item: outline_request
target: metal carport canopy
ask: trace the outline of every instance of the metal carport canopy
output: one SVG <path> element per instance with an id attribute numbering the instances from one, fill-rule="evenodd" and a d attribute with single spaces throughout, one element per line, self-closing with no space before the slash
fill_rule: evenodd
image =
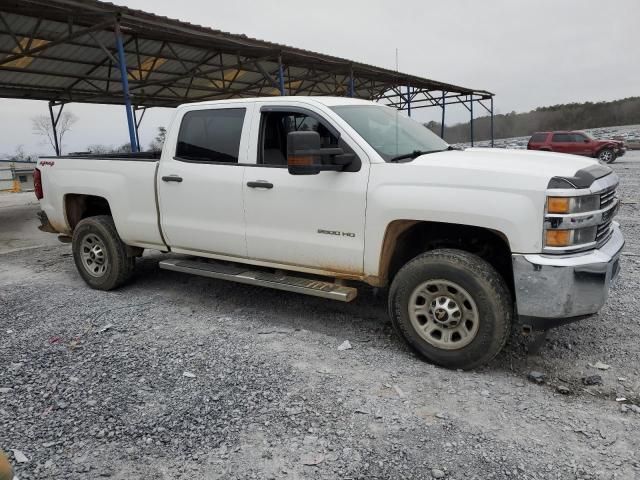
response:
<path id="1" fill-rule="evenodd" d="M 473 102 L 493 98 L 492 93 L 436 81 L 327 55 L 220 31 L 96 0 L 0 0 L 0 97 L 50 101 L 50 105 L 62 105 L 69 102 L 126 104 L 132 144 L 137 146 L 135 109 L 154 106 L 173 107 L 183 103 L 207 100 L 278 95 L 343 95 L 374 100 L 402 109 L 436 106 L 444 111 L 446 104 L 461 103 L 472 111 Z"/>

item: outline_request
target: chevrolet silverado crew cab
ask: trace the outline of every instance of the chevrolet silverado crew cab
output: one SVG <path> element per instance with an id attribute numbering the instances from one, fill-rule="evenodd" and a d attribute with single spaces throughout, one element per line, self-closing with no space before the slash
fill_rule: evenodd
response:
<path id="1" fill-rule="evenodd" d="M 79 273 L 90 287 L 110 291 L 126 282 L 144 249 L 154 249 L 171 254 L 159 264 L 164 269 L 351 302 L 361 284 L 388 288 L 388 311 L 397 333 L 428 361 L 451 368 L 472 368 L 488 362 L 502 349 L 515 322 L 529 329 L 545 329 L 595 313 L 603 306 L 618 269 L 623 236 L 613 219 L 618 206 L 616 173 L 592 159 L 551 153 L 484 149 L 456 150 L 421 125 L 393 109 L 368 101 L 345 98 L 277 97 L 188 104 L 177 109 L 161 154 L 40 158 L 36 172 L 36 192 L 41 204 L 42 229 L 72 238 L 73 255 Z"/>

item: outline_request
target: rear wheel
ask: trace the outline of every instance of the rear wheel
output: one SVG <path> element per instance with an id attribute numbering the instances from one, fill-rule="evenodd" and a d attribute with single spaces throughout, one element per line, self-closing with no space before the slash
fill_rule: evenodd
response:
<path id="1" fill-rule="evenodd" d="M 104 215 L 85 218 L 80 221 L 74 230 L 73 234 L 72 247 L 75 264 L 84 281 L 93 288 L 103 290 L 109 290 L 117 288 L 129 279 L 135 266 L 135 258 L 127 255 L 126 245 L 121 240 L 115 227 L 112 217 Z"/>
<path id="2" fill-rule="evenodd" d="M 449 368 L 469 369 L 487 363 L 502 349 L 509 335 L 513 310 L 511 296 L 503 279 L 491 265 L 479 257 L 464 251 L 451 249 L 437 249 L 423 254 L 413 259 L 400 270 L 394 279 L 390 290 L 389 309 L 392 322 L 398 332 L 410 346 L 430 362 Z"/>
<path id="3" fill-rule="evenodd" d="M 598 158 L 601 162 L 611 164 L 609 163 L 613 163 L 616 159 L 615 153 L 612 149 L 606 148 L 605 148 L 598 153 Z"/>

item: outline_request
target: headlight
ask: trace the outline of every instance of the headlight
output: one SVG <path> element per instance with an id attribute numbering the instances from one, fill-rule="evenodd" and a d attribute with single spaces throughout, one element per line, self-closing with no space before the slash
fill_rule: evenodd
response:
<path id="1" fill-rule="evenodd" d="M 573 251 L 591 246 L 595 243 L 598 232 L 594 217 L 600 208 L 600 194 L 570 197 L 548 196 L 546 202 L 544 241 L 544 248 L 552 252 Z M 592 211 L 595 215 L 589 215 Z"/>
<path id="2" fill-rule="evenodd" d="M 600 195 L 586 195 L 588 196 L 570 197 L 559 197 L 551 196 L 547 197 L 547 213 L 554 214 L 565 214 L 589 212 L 591 211 L 598 210 L 600 206 Z"/>
<path id="3" fill-rule="evenodd" d="M 568 247 L 585 244 L 588 244 L 595 241 L 597 232 L 597 226 L 574 229 L 569 229 L 557 230 L 549 229 L 545 231 L 545 247 Z"/>

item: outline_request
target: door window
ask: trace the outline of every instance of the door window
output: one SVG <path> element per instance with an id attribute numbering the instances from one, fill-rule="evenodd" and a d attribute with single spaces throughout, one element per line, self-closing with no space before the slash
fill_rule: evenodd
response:
<path id="1" fill-rule="evenodd" d="M 553 134 L 552 141 L 553 142 L 561 143 L 574 141 L 573 140 L 572 135 L 565 133 L 556 133 L 558 134 Z"/>
<path id="2" fill-rule="evenodd" d="M 259 146 L 259 159 L 258 163 L 265 165 L 278 166 L 287 166 L 287 134 L 294 131 L 315 131 L 319 133 L 321 140 L 321 148 L 334 147 L 338 147 L 340 143 L 338 138 L 330 132 L 328 128 L 318 119 L 312 116 L 297 112 L 266 112 L 262 114 L 261 142 Z"/>
<path id="3" fill-rule="evenodd" d="M 245 108 L 234 108 L 230 109 L 218 109 L 198 110 L 187 112 L 183 117 L 179 132 L 176 151 L 176 158 L 180 160 L 222 163 L 238 163 L 241 134 L 245 115 Z"/>
<path id="4" fill-rule="evenodd" d="M 588 138 L 584 135 L 579 133 L 576 133 L 572 135 L 574 140 L 573 140 L 574 142 L 583 143 Z"/>

